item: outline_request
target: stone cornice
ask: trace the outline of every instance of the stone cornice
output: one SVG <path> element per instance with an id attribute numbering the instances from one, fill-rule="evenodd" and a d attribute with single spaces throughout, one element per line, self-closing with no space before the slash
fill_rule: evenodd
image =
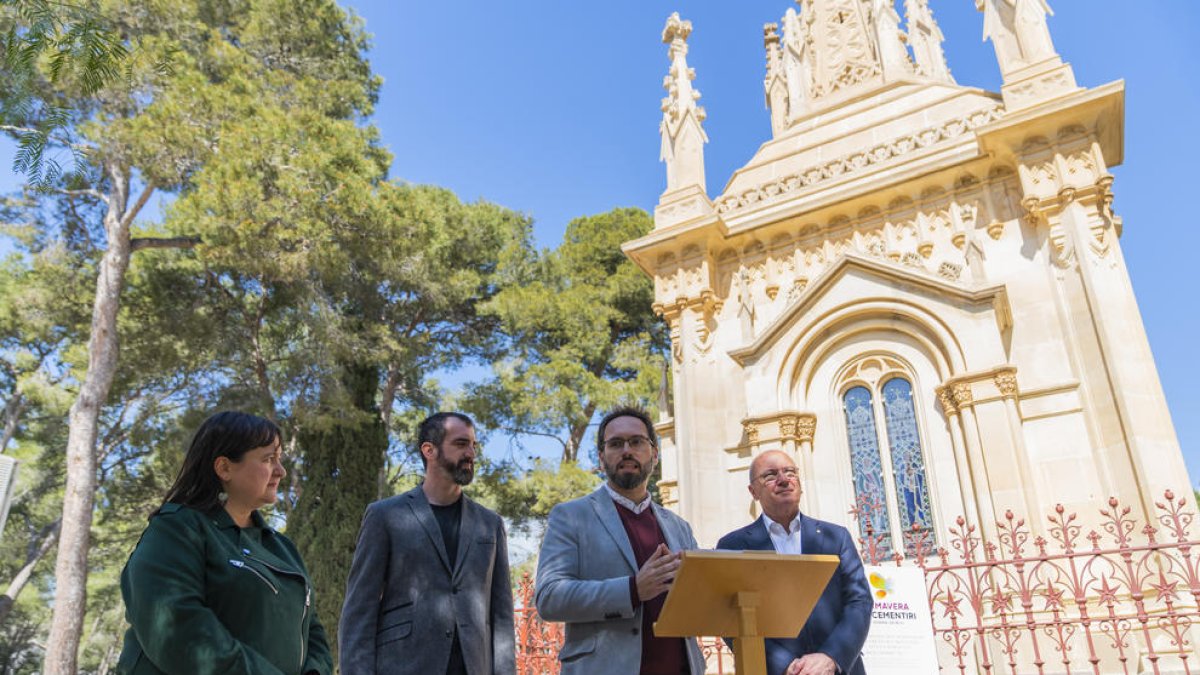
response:
<path id="1" fill-rule="evenodd" d="M 882 165 L 957 138 L 1000 117 L 1004 111 L 998 106 L 989 110 L 982 110 L 877 144 L 870 148 L 852 153 L 799 171 L 734 194 L 726 194 L 715 201 L 719 214 L 732 214 L 804 193 L 810 188 L 816 189 L 829 181 L 860 172 L 877 165 Z"/>
<path id="2" fill-rule="evenodd" d="M 1124 80 L 1119 80 L 1095 88 L 1079 90 L 1035 106 L 1006 114 L 1002 118 L 974 130 L 981 151 L 1002 159 L 1009 159 L 1030 137 L 1040 135 L 1052 137 L 1059 129 L 1078 124 L 1089 130 L 1096 129 L 1107 166 L 1117 166 L 1123 162 L 1124 120 Z"/>

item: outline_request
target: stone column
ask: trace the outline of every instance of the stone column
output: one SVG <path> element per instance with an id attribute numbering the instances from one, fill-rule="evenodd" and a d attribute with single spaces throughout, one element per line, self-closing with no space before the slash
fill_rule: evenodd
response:
<path id="1" fill-rule="evenodd" d="M 1015 367 L 998 369 L 993 375 L 993 380 L 1004 401 L 1006 416 L 1013 443 L 1013 447 L 1024 500 L 1027 521 L 1036 535 L 1044 531 L 1039 517 L 1046 505 L 1042 504 L 1036 479 L 1033 475 L 1024 439 L 1021 418 L 1017 403 L 1018 399 L 1018 388 Z"/>
<path id="2" fill-rule="evenodd" d="M 963 502 L 964 515 L 970 523 L 981 524 L 981 514 L 979 489 L 975 477 L 979 470 L 973 466 L 968 445 L 965 439 L 960 411 L 951 384 L 947 383 L 940 386 L 935 390 L 944 413 L 950 430 L 959 487 Z"/>

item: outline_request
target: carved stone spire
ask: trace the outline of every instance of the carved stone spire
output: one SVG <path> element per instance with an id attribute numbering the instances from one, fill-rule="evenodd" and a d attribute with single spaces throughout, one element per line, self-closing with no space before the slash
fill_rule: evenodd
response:
<path id="1" fill-rule="evenodd" d="M 789 123 L 809 112 L 813 86 L 811 56 L 812 50 L 808 24 L 803 21 L 793 8 L 789 8 L 783 19 L 784 32 L 783 39 L 783 73 L 786 81 L 787 101 L 787 111 L 786 118 Z M 805 7 L 804 0 L 801 0 L 801 8 Z"/>
<path id="2" fill-rule="evenodd" d="M 871 0 L 871 8 L 870 17 L 874 40 L 884 80 L 893 81 L 913 74 L 913 67 L 904 44 L 905 38 L 904 33 L 899 29 L 900 18 L 895 9 L 894 0 Z"/>
<path id="3" fill-rule="evenodd" d="M 912 48 L 918 74 L 936 81 L 951 84 L 955 83 L 947 64 L 942 46 L 945 37 L 933 16 L 927 0 L 905 0 L 905 9 L 908 43 Z"/>
<path id="4" fill-rule="evenodd" d="M 814 98 L 824 98 L 860 84 L 879 80 L 882 73 L 882 67 L 874 47 L 867 6 L 860 0 L 811 0 L 799 18 L 807 24 L 812 53 L 815 58 L 814 78 L 812 93 Z"/>
<path id="5" fill-rule="evenodd" d="M 1024 107 L 1078 88 L 1069 65 L 1063 63 L 1054 48 L 1047 24 L 1046 14 L 1054 14 L 1046 0 L 975 0 L 977 9 L 984 13 L 983 38 L 993 43 L 1003 80 L 1002 92 L 1008 109 Z"/>
<path id="6" fill-rule="evenodd" d="M 811 113 L 835 106 L 849 98 L 886 83 L 913 79 L 916 69 L 905 45 L 906 37 L 900 26 L 900 18 L 895 9 L 895 0 L 796 0 L 799 8 L 789 8 L 782 20 L 782 40 L 778 42 L 787 102 L 786 120 L 789 125 Z M 779 135 L 779 114 L 769 87 L 767 94 L 772 109 L 773 127 Z M 772 79 L 780 73 L 768 62 L 768 87 L 774 86 Z M 773 32 L 767 37 L 769 62 L 776 42 Z"/>
<path id="7" fill-rule="evenodd" d="M 687 39 L 692 29 L 691 22 L 682 20 L 677 12 L 668 18 L 662 34 L 662 41 L 669 45 L 668 54 L 671 64 L 668 75 L 664 79 L 663 86 L 669 94 L 662 101 L 663 118 L 660 127 L 662 140 L 660 160 L 667 164 L 667 192 L 697 185 L 703 193 L 705 189 L 703 145 L 708 139 L 701 125 L 707 114 L 696 102 L 702 94 L 691 85 L 696 73 L 686 65 Z"/>
<path id="8" fill-rule="evenodd" d="M 766 75 L 764 79 L 764 90 L 766 103 L 771 115 L 772 134 L 778 136 L 787 126 L 788 104 L 787 79 L 784 72 L 782 52 L 780 46 L 780 40 L 777 30 L 777 24 L 768 23 L 763 26 L 764 36 L 764 45 L 767 60 Z"/>

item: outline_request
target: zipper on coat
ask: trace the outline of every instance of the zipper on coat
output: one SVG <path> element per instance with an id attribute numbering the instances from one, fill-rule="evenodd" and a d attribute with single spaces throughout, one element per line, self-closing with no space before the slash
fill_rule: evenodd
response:
<path id="1" fill-rule="evenodd" d="M 250 571 L 267 585 L 271 589 L 274 594 L 278 595 L 279 592 L 276 586 L 261 573 L 252 567 L 247 565 L 242 561 L 230 558 L 229 563 L 236 568 Z"/>
<path id="2" fill-rule="evenodd" d="M 301 617 L 299 626 L 300 640 L 300 661 L 299 666 L 302 670 L 306 656 L 307 644 L 307 632 L 305 629 L 305 623 L 311 602 L 311 588 L 308 578 L 303 574 L 299 572 L 280 568 L 255 556 L 247 554 L 245 558 L 256 561 L 276 573 L 300 578 L 303 582 L 305 587 L 305 595 L 304 610 Z"/>

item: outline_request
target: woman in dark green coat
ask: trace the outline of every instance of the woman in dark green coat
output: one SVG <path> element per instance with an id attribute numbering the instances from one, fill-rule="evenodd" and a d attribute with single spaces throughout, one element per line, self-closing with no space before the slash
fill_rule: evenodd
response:
<path id="1" fill-rule="evenodd" d="M 274 502 L 284 471 L 281 461 L 281 433 L 273 422 L 246 413 L 224 412 L 211 416 L 198 429 L 187 452 L 180 474 L 146 529 L 122 573 L 121 588 L 130 625 L 118 667 L 118 673 L 184 675 L 331 675 L 332 660 L 324 629 L 314 615 L 311 582 L 293 542 L 267 526 L 257 509 Z"/>

